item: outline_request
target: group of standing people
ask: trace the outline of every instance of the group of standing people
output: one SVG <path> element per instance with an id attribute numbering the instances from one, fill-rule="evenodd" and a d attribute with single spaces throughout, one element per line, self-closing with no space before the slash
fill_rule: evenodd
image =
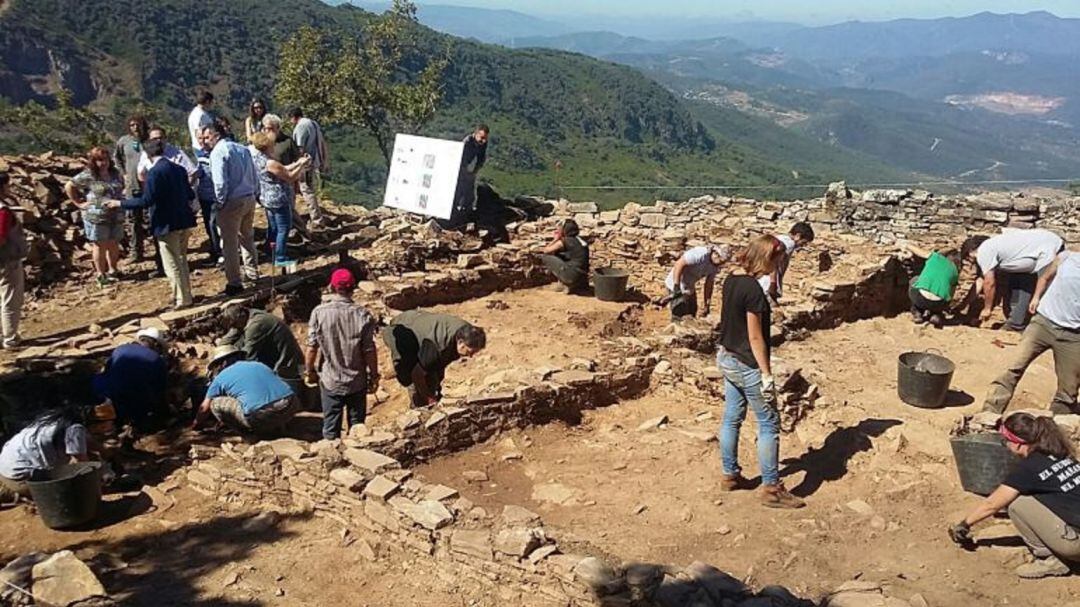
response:
<path id="1" fill-rule="evenodd" d="M 190 153 L 167 141 L 164 128 L 149 125 L 141 116 L 132 116 L 127 123 L 128 133 L 118 140 L 112 153 L 98 146 L 88 152 L 86 169 L 66 184 L 66 193 L 81 214 L 99 285 L 105 286 L 120 279 L 121 242 L 127 225 L 129 255 L 136 262 L 146 258 L 145 241 L 152 242 L 156 271 L 171 280 L 175 307 L 192 305 L 187 244 L 200 215 L 207 236 L 209 261 L 223 266 L 226 279 L 225 293 L 233 296 L 258 279 L 258 253 L 254 238 L 254 215 L 259 205 L 265 210 L 268 226 L 266 248 L 277 265 L 291 264 L 286 240 L 294 229 L 304 232 L 324 221 L 319 199 L 321 176 L 329 167 L 329 148 L 321 127 L 296 107 L 287 114 L 293 126 L 291 136 L 283 132 L 281 117 L 270 113 L 262 99 L 252 100 L 245 123 L 246 146 L 235 141 L 227 120 L 214 114 L 214 94 L 202 91 L 187 119 Z M 303 223 L 295 208 L 298 191 L 310 210 L 311 223 Z"/>

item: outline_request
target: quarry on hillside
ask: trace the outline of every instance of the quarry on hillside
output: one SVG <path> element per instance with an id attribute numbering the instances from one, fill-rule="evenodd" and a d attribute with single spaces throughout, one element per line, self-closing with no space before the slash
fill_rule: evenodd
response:
<path id="1" fill-rule="evenodd" d="M 338 442 L 319 440 L 320 415 L 302 412 L 285 438 L 260 442 L 188 429 L 186 422 L 140 440 L 121 457 L 147 484 L 141 491 L 107 496 L 107 517 L 96 528 L 65 533 L 50 530 L 26 506 L 0 514 L 0 551 L 7 561 L 29 552 L 71 549 L 99 578 L 113 604 L 520 606 L 887 607 L 1011 604 L 1051 607 L 1080 605 L 1076 581 L 1066 578 L 1019 583 L 1006 569 L 1023 561 L 1026 550 L 1006 518 L 976 529 L 977 550 L 967 553 L 948 540 L 946 529 L 978 500 L 961 490 L 947 437 L 957 420 L 978 410 L 984 389 L 1013 355 L 1017 337 L 961 324 L 938 329 L 909 322 L 907 291 L 917 264 L 904 244 L 955 246 L 970 232 L 993 233 L 1005 226 L 1054 228 L 1074 247 L 1080 242 L 1078 201 L 1065 195 L 984 193 L 937 200 L 925 192 L 882 190 L 854 193 L 837 183 L 821 199 L 787 202 L 707 197 L 602 211 L 592 202 L 547 201 L 552 209 L 508 224 L 510 242 L 432 230 L 419 216 L 335 205 L 322 240 L 305 244 L 297 272 L 261 281 L 248 299 L 287 320 L 299 338 L 332 268 L 340 264 L 368 271 L 356 298 L 384 321 L 401 311 L 419 308 L 450 312 L 487 329 L 488 349 L 449 368 L 442 403 L 431 410 L 410 410 L 404 389 L 387 380 L 369 403 L 369 420 Z M 710 242 L 741 244 L 756 234 L 785 232 L 796 221 L 811 221 L 819 237 L 793 258 L 772 330 L 782 424 L 780 475 L 808 507 L 793 511 L 764 510 L 751 493 L 721 493 L 716 431 L 723 412 L 723 384 L 715 363 L 716 316 L 673 324 L 657 301 L 670 265 L 689 246 Z M 207 297 L 189 310 L 165 312 L 166 287 L 153 280 L 92 291 L 82 252 L 53 193 L 66 160 L 5 159 L 16 167 L 16 194 L 34 205 L 35 238 L 43 267 L 25 322 L 30 348 L 0 354 L 4 403 L 17 410 L 56 398 L 85 399 L 83 385 L 109 352 L 146 325 L 168 329 L 178 382 L 202 374 L 216 337 L 222 297 Z M 575 217 L 592 249 L 592 267 L 614 266 L 631 272 L 629 296 L 619 303 L 556 292 L 535 255 L 562 219 Z M 929 411 L 902 404 L 896 393 L 896 356 L 933 348 L 958 365 L 947 407 Z M 1037 360 L 1019 387 L 1014 408 L 1044 409 L 1053 392 L 1053 363 Z M 210 271 L 193 277 L 196 294 L 219 293 L 221 280 Z M 740 446 L 751 478 L 757 472 L 751 421 Z M 1059 421 L 1080 439 L 1080 418 Z M 0 595 L 17 605 L 17 592 Z"/>

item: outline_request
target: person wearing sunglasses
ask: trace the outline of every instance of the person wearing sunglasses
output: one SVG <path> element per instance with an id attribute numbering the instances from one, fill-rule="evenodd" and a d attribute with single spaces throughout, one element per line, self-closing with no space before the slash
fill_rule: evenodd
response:
<path id="1" fill-rule="evenodd" d="M 245 136 L 247 141 L 251 142 L 253 135 L 264 130 L 263 119 L 267 113 L 266 103 L 260 98 L 255 97 L 249 104 L 249 115 L 245 119 Z"/>
<path id="2" fill-rule="evenodd" d="M 999 430 L 1008 449 L 1019 459 L 1000 486 L 949 531 L 950 539 L 963 546 L 974 547 L 971 527 L 1007 508 L 1008 515 L 1036 560 L 1020 566 L 1016 569 L 1017 576 L 1027 579 L 1069 575 L 1072 567 L 1080 566 L 1080 468 L 1073 444 L 1051 417 L 1037 416 L 1018 411 L 1005 419 Z"/>

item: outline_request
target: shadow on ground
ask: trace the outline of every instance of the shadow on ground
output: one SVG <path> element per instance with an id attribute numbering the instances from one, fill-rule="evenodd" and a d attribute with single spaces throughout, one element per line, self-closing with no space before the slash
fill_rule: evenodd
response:
<path id="1" fill-rule="evenodd" d="M 889 419 L 866 419 L 855 425 L 837 429 L 828 436 L 820 449 L 812 448 L 799 457 L 786 459 L 782 463 L 781 477 L 786 477 L 801 471 L 807 473 L 800 484 L 789 489 L 792 493 L 800 497 L 807 497 L 817 492 L 824 482 L 840 480 L 848 473 L 848 463 L 855 454 L 872 449 L 871 438 L 881 436 L 891 427 L 902 424 L 901 420 Z"/>
<path id="2" fill-rule="evenodd" d="M 309 517 L 300 515 L 280 519 L 263 514 L 255 516 L 248 515 L 220 516 L 208 521 L 195 522 L 169 530 L 132 536 L 117 542 L 102 540 L 88 540 L 68 547 L 78 554 L 93 554 L 90 563 L 111 596 L 120 604 L 127 606 L 161 607 L 167 605 L 202 606 L 261 605 L 267 604 L 256 596 L 235 601 L 214 594 L 240 583 L 246 569 L 233 571 L 231 567 L 248 559 L 256 548 L 288 538 L 294 535 L 281 529 L 288 520 L 302 520 Z"/>

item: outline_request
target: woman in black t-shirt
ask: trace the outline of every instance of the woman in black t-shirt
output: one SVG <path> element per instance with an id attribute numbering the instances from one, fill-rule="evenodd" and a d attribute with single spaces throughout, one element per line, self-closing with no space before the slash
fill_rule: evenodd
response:
<path id="1" fill-rule="evenodd" d="M 1069 563 L 1080 566 L 1080 467 L 1072 444 L 1051 417 L 1036 417 L 1019 411 L 1011 415 L 1002 423 L 1000 431 L 1010 451 L 1020 458 L 1003 483 L 962 521 L 950 529 L 950 537 L 960 545 L 971 544 L 970 527 L 1007 507 L 1010 518 L 1036 558 L 1035 562 L 1017 567 L 1016 574 L 1025 579 L 1070 575 Z"/>
<path id="2" fill-rule="evenodd" d="M 540 258 L 542 262 L 558 279 L 557 288 L 563 292 L 573 292 L 587 285 L 589 266 L 589 252 L 588 245 L 579 236 L 579 227 L 573 219 L 566 219 L 555 235 L 554 240 L 545 247 Z"/>
<path id="3" fill-rule="evenodd" d="M 766 235 L 754 239 L 738 261 L 744 273 L 729 275 L 723 284 L 720 334 L 717 363 L 724 376 L 725 410 L 720 433 L 720 446 L 723 471 L 720 488 L 727 491 L 749 488 L 749 481 L 742 476 L 738 460 L 739 433 L 749 404 L 758 420 L 758 453 L 762 479 L 762 504 L 776 508 L 799 508 L 805 505 L 802 500 L 788 492 L 780 481 L 778 469 L 779 447 L 779 422 L 769 343 L 770 305 L 758 279 L 773 272 L 785 252 L 785 247 L 776 237 Z"/>

